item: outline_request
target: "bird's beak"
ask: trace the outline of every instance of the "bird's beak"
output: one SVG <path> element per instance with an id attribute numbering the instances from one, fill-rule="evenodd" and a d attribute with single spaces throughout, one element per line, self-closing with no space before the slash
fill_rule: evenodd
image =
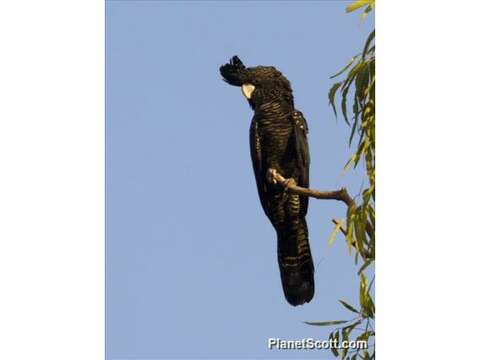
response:
<path id="1" fill-rule="evenodd" d="M 245 84 L 241 86 L 241 89 L 244 96 L 249 100 L 251 99 L 253 92 L 255 89 L 255 87 L 251 84 Z"/>

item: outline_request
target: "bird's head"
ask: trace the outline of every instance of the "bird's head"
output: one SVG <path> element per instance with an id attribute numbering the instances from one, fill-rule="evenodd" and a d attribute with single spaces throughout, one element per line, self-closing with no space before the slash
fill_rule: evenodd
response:
<path id="1" fill-rule="evenodd" d="M 271 66 L 260 66 L 247 68 L 237 56 L 231 58 L 230 62 L 220 67 L 220 72 L 224 81 L 231 85 L 241 87 L 242 92 L 254 109 L 264 103 L 271 101 L 284 101 L 293 106 L 293 96 L 290 82 L 283 76 L 281 72 Z"/>

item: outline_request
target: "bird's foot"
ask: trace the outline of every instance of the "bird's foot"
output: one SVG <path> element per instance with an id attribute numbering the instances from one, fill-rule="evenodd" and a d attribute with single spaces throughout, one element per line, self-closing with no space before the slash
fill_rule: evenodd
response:
<path id="1" fill-rule="evenodd" d="M 269 168 L 267 172 L 266 177 L 268 182 L 274 184 L 274 185 L 278 183 L 277 182 L 276 177 L 278 173 L 276 169 L 270 168 Z"/>
<path id="2" fill-rule="evenodd" d="M 297 185 L 296 181 L 292 178 L 287 178 L 283 184 L 282 184 L 284 187 L 283 197 L 285 200 L 289 193 L 289 189 L 292 187 Z"/>
<path id="3" fill-rule="evenodd" d="M 286 190 L 291 187 L 296 186 L 297 184 L 294 178 L 290 178 L 286 179 L 284 184 L 285 188 L 285 190 Z"/>

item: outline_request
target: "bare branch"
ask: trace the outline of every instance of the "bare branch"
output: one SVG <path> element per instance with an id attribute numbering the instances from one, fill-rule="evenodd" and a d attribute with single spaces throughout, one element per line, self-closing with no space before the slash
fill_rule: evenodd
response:
<path id="1" fill-rule="evenodd" d="M 274 169 L 269 169 L 268 172 L 269 178 L 271 182 L 280 184 L 281 186 L 285 188 L 289 191 L 296 194 L 315 198 L 317 199 L 336 200 L 344 202 L 348 206 L 356 205 L 355 203 L 348 193 L 345 187 L 339 190 L 331 191 L 320 191 L 312 189 L 300 187 L 296 183 L 293 179 L 286 179 Z"/>
<path id="2" fill-rule="evenodd" d="M 355 209 L 357 205 L 348 193 L 345 187 L 339 190 L 331 191 L 321 191 L 313 189 L 301 187 L 297 185 L 294 179 L 286 179 L 279 173 L 275 169 L 269 168 L 267 174 L 267 181 L 268 181 L 274 184 L 278 184 L 286 189 L 286 191 L 303 196 L 312 197 L 318 199 L 333 200 L 342 201 L 350 208 Z M 366 231 L 370 238 L 373 239 L 374 231 L 368 222 L 366 225 Z M 342 233 L 346 233 L 341 227 Z"/>

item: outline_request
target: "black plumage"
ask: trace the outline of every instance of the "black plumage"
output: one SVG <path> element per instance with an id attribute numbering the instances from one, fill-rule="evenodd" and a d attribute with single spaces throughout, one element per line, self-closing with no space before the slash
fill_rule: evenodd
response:
<path id="1" fill-rule="evenodd" d="M 295 109 L 293 95 L 290 83 L 281 73 L 273 67 L 261 66 L 246 68 L 238 57 L 234 56 L 228 63 L 220 67 L 220 72 L 223 78 L 228 84 L 241 87 L 254 112 L 250 128 L 250 150 L 257 187 L 262 207 L 277 232 L 277 253 L 283 289 L 287 301 L 294 306 L 303 304 L 310 301 L 314 294 L 314 267 L 308 240 L 308 229 L 305 217 L 308 209 L 308 198 L 286 192 L 281 186 L 271 183 L 267 178 L 269 169 L 277 170 L 283 177 L 294 179 L 299 186 L 309 187 L 309 166 L 310 160 L 307 137 L 308 129 L 306 121 L 301 112 Z"/>

